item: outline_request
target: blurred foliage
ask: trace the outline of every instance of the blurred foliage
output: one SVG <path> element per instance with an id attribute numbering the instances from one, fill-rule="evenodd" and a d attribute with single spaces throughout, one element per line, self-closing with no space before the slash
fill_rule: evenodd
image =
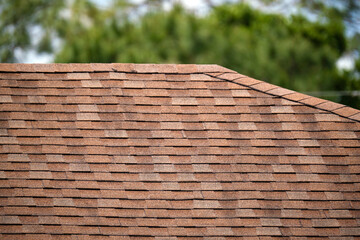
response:
<path id="1" fill-rule="evenodd" d="M 31 29 L 37 26 L 43 29 L 42 33 L 36 46 L 38 50 L 54 52 L 56 62 L 114 62 L 153 63 L 214 63 L 230 68 L 239 72 L 271 83 L 302 92 L 340 91 L 346 93 L 360 89 L 359 78 L 360 62 L 358 61 L 355 70 L 339 71 L 336 66 L 336 61 L 350 49 L 355 49 L 359 47 L 356 33 L 352 38 L 345 34 L 346 16 L 350 16 L 321 1 L 311 1 L 319 4 L 304 6 L 320 15 L 327 16 L 325 20 L 320 18 L 316 21 L 311 21 L 302 14 L 293 15 L 289 17 L 279 14 L 264 13 L 245 4 L 239 3 L 213 6 L 207 15 L 198 15 L 175 3 L 170 10 L 164 10 L 160 0 L 146 1 L 139 5 L 125 0 L 112 2 L 111 7 L 101 7 L 88 0 L 76 0 L 68 1 L 52 0 L 6 1 L 0 0 L 1 21 L 0 54 L 2 62 L 14 61 L 14 48 L 25 49 L 33 47 Z M 360 109 L 360 98 L 349 94 L 320 96 L 355 107 Z M 60 39 L 61 45 L 56 50 L 51 42 L 53 38 Z M 277 0 L 264 0 L 271 4 L 276 4 Z M 303 0 L 295 3 L 303 4 Z"/>
<path id="2" fill-rule="evenodd" d="M 59 23 L 58 18 L 60 10 L 64 8 L 64 1 L 60 0 L 32 0 L 28 1 L 18 0 L 0 0 L 0 58 L 1 62 L 16 62 L 15 53 L 16 50 L 28 50 L 32 48 L 37 47 L 39 51 L 44 51 L 51 52 L 51 34 L 57 28 Z M 39 34 L 42 36 L 36 36 L 39 40 L 39 44 L 34 47 L 32 40 L 35 34 Z M 41 26 L 41 33 L 36 33 L 36 26 Z"/>
<path id="3" fill-rule="evenodd" d="M 338 19 L 344 22 L 344 23 L 351 32 L 359 31 L 358 27 L 360 24 L 360 0 L 310 0 L 312 1 L 306 0 L 290 0 L 290 4 L 294 6 L 298 6 L 300 9 L 304 9 L 310 13 L 314 14 L 318 20 L 330 21 L 334 19 Z M 285 0 L 266 0 L 275 3 L 279 3 Z"/>

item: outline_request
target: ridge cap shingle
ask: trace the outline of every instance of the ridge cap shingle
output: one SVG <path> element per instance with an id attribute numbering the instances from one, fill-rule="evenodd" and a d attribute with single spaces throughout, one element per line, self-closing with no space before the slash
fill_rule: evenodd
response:
<path id="1" fill-rule="evenodd" d="M 144 64 L 122 63 L 58 63 L 42 64 L 20 63 L 0 63 L 0 72 L 16 72 L 39 73 L 54 73 L 63 72 L 67 73 L 72 72 L 113 72 L 136 73 L 163 73 L 184 74 L 199 73 L 197 74 L 206 73 L 235 73 L 235 71 L 231 70 L 215 64 Z"/>

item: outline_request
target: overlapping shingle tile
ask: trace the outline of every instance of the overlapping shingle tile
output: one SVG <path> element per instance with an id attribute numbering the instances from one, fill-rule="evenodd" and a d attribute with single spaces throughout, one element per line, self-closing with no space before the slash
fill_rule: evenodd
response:
<path id="1" fill-rule="evenodd" d="M 216 65 L 189 65 L 115 64 L 0 64 L 0 239 L 250 239 L 287 237 L 297 239 L 312 238 L 355 239 L 360 237 L 360 139 L 360 111 L 348 107 L 288 90 L 253 79 Z"/>

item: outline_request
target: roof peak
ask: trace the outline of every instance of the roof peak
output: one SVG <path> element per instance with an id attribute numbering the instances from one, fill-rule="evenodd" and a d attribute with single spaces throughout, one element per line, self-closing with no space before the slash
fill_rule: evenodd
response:
<path id="1" fill-rule="evenodd" d="M 345 118 L 360 122 L 360 110 L 355 109 L 341 104 L 307 95 L 290 90 L 262 81 L 251 78 L 221 66 L 214 64 L 143 64 L 121 63 L 66 63 L 44 64 L 3 63 L 0 63 L 0 72 L 15 73 L 62 73 L 85 72 L 114 72 L 151 74 L 155 73 L 170 74 L 205 74 L 223 81 L 228 81 L 274 96 L 278 97 L 329 112 Z"/>

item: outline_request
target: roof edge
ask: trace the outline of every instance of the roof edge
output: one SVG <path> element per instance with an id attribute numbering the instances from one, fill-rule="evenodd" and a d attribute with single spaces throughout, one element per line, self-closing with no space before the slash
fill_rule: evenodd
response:
<path id="1" fill-rule="evenodd" d="M 42 64 L 9 63 L 0 63 L 0 72 L 31 72 L 42 73 L 73 72 L 106 72 L 111 71 L 127 73 L 156 73 L 181 74 L 204 73 L 235 73 L 235 71 L 231 70 L 215 64 L 143 64 L 121 63 L 64 63 Z"/>
<path id="2" fill-rule="evenodd" d="M 345 118 L 360 122 L 360 110 L 355 109 L 347 106 L 330 101 L 321 99 L 300 93 L 261 81 L 238 73 L 230 69 L 214 64 L 143 64 L 121 63 L 62 63 L 40 64 L 10 63 L 0 63 L 0 72 L 5 72 L 56 73 L 61 72 L 65 73 L 78 72 L 111 72 L 134 73 L 140 73 L 187 74 L 206 74 L 212 77 L 236 83 L 267 94 L 278 97 L 332 113 Z"/>
<path id="3" fill-rule="evenodd" d="M 360 110 L 349 107 L 345 105 L 322 99 L 308 95 L 284 88 L 262 81 L 240 74 L 236 72 L 228 73 L 225 72 L 221 74 L 214 74 L 210 73 L 209 75 L 215 78 L 232 82 L 270 95 L 275 96 L 298 103 L 318 109 L 329 112 L 342 117 L 358 122 L 360 122 Z"/>

